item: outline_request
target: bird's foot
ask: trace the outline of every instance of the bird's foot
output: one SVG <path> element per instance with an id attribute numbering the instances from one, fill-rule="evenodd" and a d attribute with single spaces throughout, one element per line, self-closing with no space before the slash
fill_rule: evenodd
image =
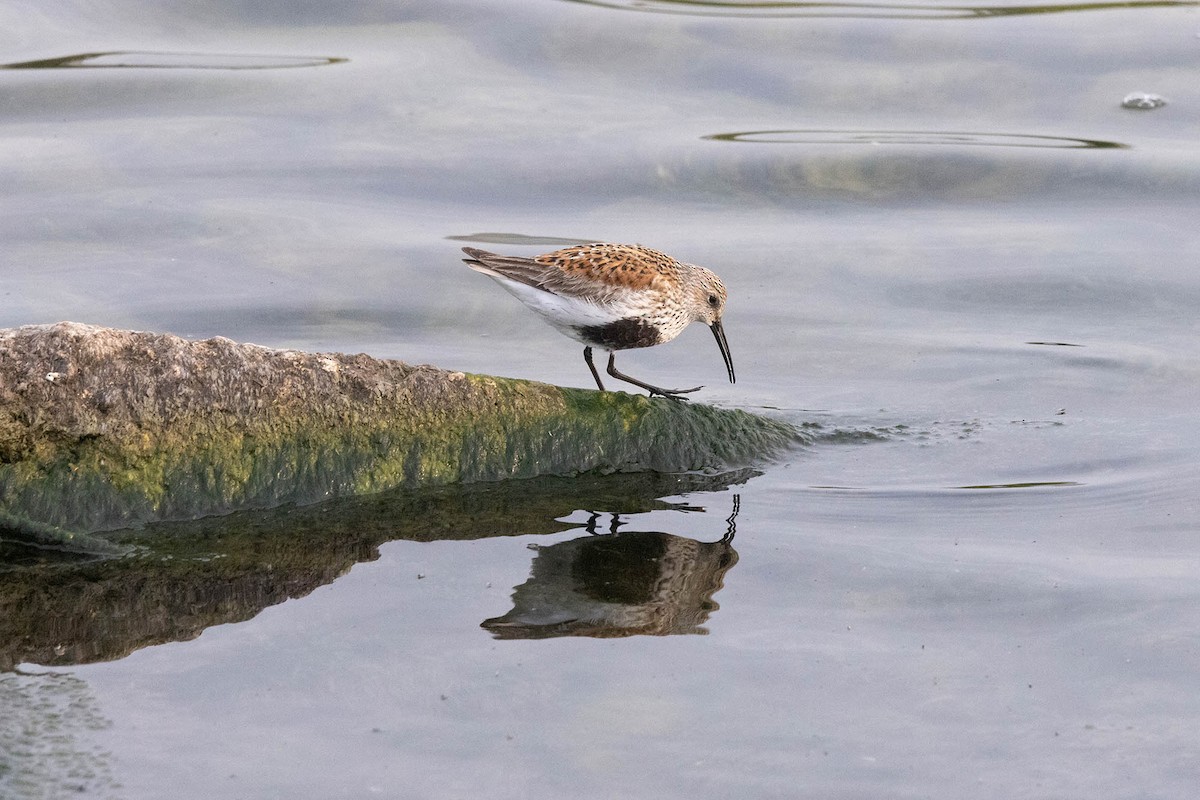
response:
<path id="1" fill-rule="evenodd" d="M 666 389 L 649 384 L 620 372 L 615 366 L 615 353 L 610 351 L 607 368 L 608 374 L 615 378 L 639 387 L 649 392 L 650 397 L 659 396 L 676 401 L 684 401 L 688 399 L 682 395 L 698 391 L 702 386 L 685 389 Z M 591 368 L 590 348 L 585 348 L 585 358 Z M 593 375 L 595 371 L 593 367 Z M 597 383 L 599 379 L 597 375 Z"/>
<path id="2" fill-rule="evenodd" d="M 657 387 L 647 385 L 642 388 L 646 388 L 650 397 L 658 396 L 677 401 L 685 401 L 691 399 L 682 395 L 698 391 L 704 387 L 700 386 L 686 389 L 664 389 Z"/>

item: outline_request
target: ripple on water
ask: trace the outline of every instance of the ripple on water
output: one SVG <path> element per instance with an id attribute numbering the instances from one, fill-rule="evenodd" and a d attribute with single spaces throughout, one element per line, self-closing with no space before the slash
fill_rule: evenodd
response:
<path id="1" fill-rule="evenodd" d="M 1039 509 L 1090 519 L 1097 534 L 1134 523 L 1170 527 L 1171 510 L 1193 503 L 1194 486 L 1200 476 L 1187 448 L 1139 447 L 1136 441 L 1120 440 L 1120 432 L 1092 426 L 1073 431 L 1061 409 L 1035 419 L 907 419 L 860 417 L 813 421 L 814 412 L 797 409 L 773 409 L 775 413 L 801 430 L 810 448 L 792 464 L 788 492 L 810 496 L 801 505 L 816 516 L 840 520 L 891 520 L 894 527 L 903 528 L 909 519 L 940 520 L 954 524 L 969 520 L 974 524 L 993 515 L 1003 518 Z M 1113 448 L 1062 449 L 1072 437 L 1102 438 Z M 842 445 L 877 445 L 860 454 L 849 453 Z M 1151 509 L 1154 522 L 1144 512 Z"/>
<path id="2" fill-rule="evenodd" d="M 167 52 L 142 51 L 105 51 L 75 54 L 31 61 L 0 64 L 0 69 L 61 69 L 108 68 L 199 69 L 254 70 L 323 66 L 344 62 L 349 59 L 335 57 Z"/>
<path id="3" fill-rule="evenodd" d="M 762 130 L 713 134 L 702 137 L 707 140 L 767 144 L 841 144 L 998 147 L 1124 149 L 1130 145 L 1112 141 L 1072 137 L 1009 133 L 905 130 L 867 130 L 797 129 L 793 130 Z"/>
<path id="4" fill-rule="evenodd" d="M 1095 522 L 1096 535 L 1102 535 L 1123 516 L 1137 518 L 1146 509 L 1170 509 L 1190 490 L 1188 471 L 1134 458 L 1120 463 L 1062 464 L 1029 465 L 1029 478 L 1012 480 L 924 483 L 919 479 L 888 486 L 817 484 L 796 487 L 802 494 L 838 496 L 838 502 L 827 510 L 839 517 L 903 517 L 896 506 L 918 509 L 927 519 L 956 520 L 977 520 L 1009 512 L 1021 515 L 1039 508 L 1051 508 L 1056 515 L 1080 514 Z"/>
<path id="5" fill-rule="evenodd" d="M 752 192 L 782 201 L 791 199 L 808 204 L 826 196 L 868 197 L 875 201 L 923 199 L 1015 198 L 1046 197 L 1083 190 L 1122 193 L 1137 185 L 1140 193 L 1148 180 L 1156 193 L 1194 195 L 1198 175 L 1192 163 L 1172 160 L 1168 167 L 1147 171 L 1144 159 L 1131 143 L 1086 135 L 1061 135 L 1005 131 L 781 128 L 736 130 L 710 133 L 698 137 L 709 146 L 689 158 L 664 159 L 661 169 L 676 188 L 727 195 L 732 190 Z M 1109 157 L 1091 157 L 1100 151 Z"/>
<path id="6" fill-rule="evenodd" d="M 963 5 L 948 3 L 797 2 L 790 0 L 776 0 L 772 2 L 759 2 L 755 0 L 570 0 L 574 2 L 608 8 L 652 13 L 699 16 L 776 18 L 789 17 L 969 19 L 1120 9 L 1194 6 L 1198 4 L 1190 0 L 1117 0 L 1113 2 L 1085 2 L 1042 4 L 999 3 L 988 5 Z"/>

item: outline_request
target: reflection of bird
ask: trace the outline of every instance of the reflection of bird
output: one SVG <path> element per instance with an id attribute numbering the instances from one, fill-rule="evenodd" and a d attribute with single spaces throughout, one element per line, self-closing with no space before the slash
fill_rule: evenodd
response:
<path id="1" fill-rule="evenodd" d="M 512 610 L 502 616 L 484 621 L 481 625 L 499 639 L 535 639 L 568 636 L 607 638 L 641 635 L 707 634 L 702 626 L 719 605 L 711 598 L 722 587 L 724 575 L 739 559 L 728 539 L 707 543 L 665 533 L 643 531 L 585 537 L 538 548 L 529 580 L 514 589 Z"/>
<path id="2" fill-rule="evenodd" d="M 562 636 L 619 637 L 643 634 L 656 635 L 708 633 L 702 625 L 719 607 L 712 597 L 723 585 L 724 575 L 739 559 L 732 546 L 741 499 L 735 493 L 725 535 L 717 542 L 707 543 L 660 532 L 616 532 L 621 524 L 618 514 L 612 514 L 611 534 L 597 534 L 596 525 L 600 515 L 593 512 L 586 526 L 591 536 L 537 548 L 530 579 L 513 590 L 513 609 L 501 617 L 486 620 L 480 625 L 499 639 L 536 639 Z"/>
<path id="3" fill-rule="evenodd" d="M 721 321 L 726 300 L 726 289 L 720 279 L 706 268 L 678 261 L 658 251 L 636 245 L 597 243 L 566 248 L 532 258 L 500 255 L 465 246 L 467 266 L 493 278 L 562 333 L 583 343 L 585 360 L 601 392 L 606 390 L 592 360 L 593 346 L 609 351 L 607 371 L 610 376 L 647 390 L 651 394 L 676 399 L 702 388 L 664 389 L 627 376 L 615 368 L 615 351 L 652 346 L 674 340 L 691 322 L 703 322 L 713 331 L 732 383 L 736 377 Z"/>

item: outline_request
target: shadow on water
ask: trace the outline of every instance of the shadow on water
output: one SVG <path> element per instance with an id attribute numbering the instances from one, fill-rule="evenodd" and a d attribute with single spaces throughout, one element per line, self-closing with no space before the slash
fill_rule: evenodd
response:
<path id="1" fill-rule="evenodd" d="M 498 639 L 539 639 L 569 636 L 612 638 L 641 635 L 706 634 L 703 624 L 719 607 L 712 597 L 723 585 L 724 575 L 739 559 L 732 545 L 741 497 L 734 495 L 733 510 L 727 520 L 727 532 L 719 541 L 707 543 L 658 531 L 616 531 L 622 523 L 614 513 L 607 534 L 595 530 L 599 515 L 594 514 L 586 527 L 591 535 L 543 547 L 537 546 L 529 580 L 513 589 L 513 609 L 501 617 L 486 620 L 480 625 Z"/>
<path id="2" fill-rule="evenodd" d="M 266 607 L 307 594 L 347 573 L 356 563 L 377 559 L 379 545 L 394 540 L 422 541 L 469 540 L 501 536 L 548 535 L 588 526 L 562 520 L 580 511 L 624 515 L 660 510 L 697 511 L 695 506 L 665 498 L 697 492 L 723 491 L 758 474 L 751 469 L 716 475 L 639 473 L 509 481 L 391 492 L 329 501 L 315 505 L 238 513 L 186 522 L 160 523 L 93 536 L 126 549 L 127 556 L 109 557 L 42 548 L 27 542 L 5 541 L 0 577 L 0 671 L 25 663 L 64 665 L 114 660 L 148 645 L 193 639 L 209 626 L 249 619 Z M 707 577 L 680 604 L 713 592 L 719 585 L 718 565 L 729 544 L 705 545 L 663 533 L 602 535 L 589 540 L 621 543 L 588 550 L 587 561 L 595 571 L 606 551 L 624 561 L 658 551 L 663 570 L 686 566 L 680 555 L 691 548 L 696 569 L 711 562 Z M 693 612 L 694 625 L 703 620 Z"/>
<path id="3" fill-rule="evenodd" d="M 578 3 L 616 9 L 666 14 L 725 17 L 770 18 L 801 17 L 931 19 L 974 19 L 1090 11 L 1172 7 L 1189 7 L 1199 5 L 1193 0 L 1133 0 L 1125 2 L 1095 2 L 1028 5 L 964 5 L 921 3 L 815 2 L 725 0 L 569 0 Z"/>
<path id="4" fill-rule="evenodd" d="M 451 235 L 444 237 L 448 240 L 475 243 L 518 246 L 549 246 L 564 247 L 587 244 L 598 241 L 598 238 L 586 238 L 588 239 L 528 235 L 516 233 L 498 232 L 480 232 L 466 235 Z"/>
<path id="5" fill-rule="evenodd" d="M 346 62 L 347 58 L 333 57 L 159 52 L 149 51 L 100 51 L 22 62 L 0 64 L 0 69 L 29 69 L 131 68 L 253 70 L 322 66 Z"/>

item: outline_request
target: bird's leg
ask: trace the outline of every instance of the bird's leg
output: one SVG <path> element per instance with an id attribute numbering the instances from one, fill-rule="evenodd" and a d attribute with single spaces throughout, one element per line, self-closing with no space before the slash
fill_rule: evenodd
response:
<path id="1" fill-rule="evenodd" d="M 623 374 L 615 368 L 615 353 L 610 352 L 607 368 L 608 374 L 616 378 L 647 390 L 651 396 L 659 395 L 669 399 L 682 401 L 689 399 L 681 395 L 697 391 L 704 387 L 700 386 L 686 389 L 665 389 L 651 385 Z"/>
<path id="2" fill-rule="evenodd" d="M 603 392 L 606 390 L 594 365 L 592 357 L 592 348 L 589 346 L 585 346 L 584 351 L 584 358 L 593 376 L 600 391 Z"/>

